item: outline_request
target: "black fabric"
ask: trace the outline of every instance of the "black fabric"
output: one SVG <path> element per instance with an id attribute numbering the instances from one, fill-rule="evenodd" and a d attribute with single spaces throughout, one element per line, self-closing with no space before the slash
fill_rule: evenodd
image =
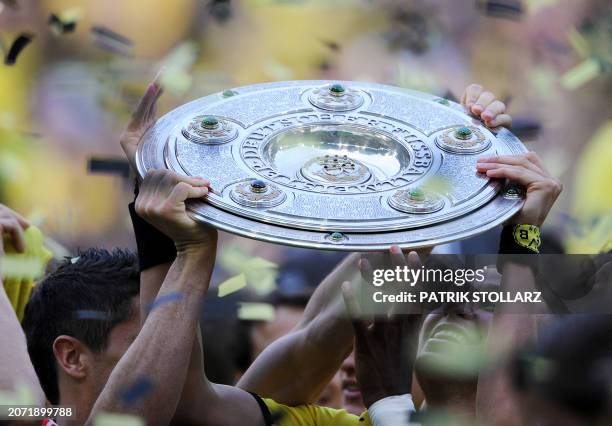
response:
<path id="1" fill-rule="evenodd" d="M 264 401 L 257 394 L 250 392 L 249 392 L 255 399 L 261 410 L 265 423 L 266 426 L 273 426 L 274 424 L 273 418 L 272 415 Z"/>
<path id="2" fill-rule="evenodd" d="M 139 216 L 136 212 L 134 202 L 128 205 L 137 245 L 140 271 L 142 271 L 161 264 L 173 262 L 176 257 L 176 248 L 174 242 L 168 237 Z"/>

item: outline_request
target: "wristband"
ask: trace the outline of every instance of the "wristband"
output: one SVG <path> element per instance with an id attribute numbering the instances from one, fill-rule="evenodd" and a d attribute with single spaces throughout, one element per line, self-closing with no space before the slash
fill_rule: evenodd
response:
<path id="1" fill-rule="evenodd" d="M 525 224 L 510 224 L 503 227 L 500 240 L 499 253 L 497 264 L 497 271 L 501 273 L 505 262 L 510 261 L 531 267 L 535 274 L 537 274 L 538 266 L 538 257 L 532 255 L 538 254 L 541 243 L 540 230 L 538 226 Z"/>
<path id="2" fill-rule="evenodd" d="M 161 264 L 173 262 L 176 257 L 176 248 L 173 240 L 168 237 L 139 216 L 135 210 L 135 203 L 133 202 L 128 205 L 134 231 L 135 237 L 137 245 L 140 271 L 142 271 Z"/>
<path id="3" fill-rule="evenodd" d="M 391 396 L 378 400 L 367 409 L 373 426 L 406 426 L 410 425 L 410 413 L 415 412 L 415 407 L 410 394 L 409 394 Z"/>

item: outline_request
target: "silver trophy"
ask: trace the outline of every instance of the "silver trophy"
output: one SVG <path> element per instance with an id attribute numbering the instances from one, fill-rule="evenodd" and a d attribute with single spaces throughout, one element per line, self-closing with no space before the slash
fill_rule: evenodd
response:
<path id="1" fill-rule="evenodd" d="M 519 210 L 523 201 L 522 188 L 478 174 L 475 167 L 478 156 L 526 153 L 524 145 L 508 130 L 491 131 L 467 113 L 461 105 L 435 96 L 385 85 L 358 82 L 290 81 L 240 87 L 194 100 L 166 114 L 147 132 L 137 154 L 138 173 L 143 177 L 149 169 L 167 168 L 181 174 L 207 177 L 216 191 L 203 200 L 190 202 L 189 208 L 194 218 L 220 229 L 249 238 L 307 248 L 354 251 L 383 250 L 394 244 L 407 248 L 429 246 L 469 237 L 487 230 L 503 222 Z"/>

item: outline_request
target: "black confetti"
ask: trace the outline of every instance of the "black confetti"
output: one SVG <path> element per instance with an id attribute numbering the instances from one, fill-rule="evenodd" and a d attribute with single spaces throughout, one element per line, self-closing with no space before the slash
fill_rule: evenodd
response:
<path id="1" fill-rule="evenodd" d="M 58 34 L 65 34 L 74 32 L 77 24 L 76 20 L 69 20 L 63 21 L 60 17 L 55 14 L 51 14 L 48 21 L 49 26 Z"/>
<path id="2" fill-rule="evenodd" d="M 91 32 L 95 38 L 95 44 L 99 47 L 110 52 L 126 56 L 131 56 L 133 46 L 133 42 L 129 39 L 103 26 L 92 26 Z"/>
<path id="3" fill-rule="evenodd" d="M 130 176 L 130 167 L 127 160 L 123 159 L 91 157 L 88 160 L 87 168 L 90 173 L 94 173 L 116 175 L 126 178 Z"/>
<path id="4" fill-rule="evenodd" d="M 520 0 L 481 0 L 477 4 L 479 9 L 488 16 L 499 18 L 516 19 L 520 18 L 524 11 Z"/>
<path id="5" fill-rule="evenodd" d="M 16 60 L 19 55 L 27 45 L 31 42 L 35 35 L 27 33 L 22 33 L 24 34 L 19 35 L 15 41 L 14 41 L 5 57 L 4 61 L 5 65 L 11 65 L 15 64 Z"/>

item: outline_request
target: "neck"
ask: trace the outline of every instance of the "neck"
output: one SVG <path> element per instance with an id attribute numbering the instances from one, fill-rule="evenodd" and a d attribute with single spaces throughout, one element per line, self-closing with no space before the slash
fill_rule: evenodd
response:
<path id="1" fill-rule="evenodd" d="M 73 417 L 58 418 L 57 420 L 58 424 L 62 426 L 81 425 L 85 424 L 90 414 L 96 399 L 89 389 L 84 389 L 80 386 L 78 389 L 71 387 L 65 387 L 59 392 L 61 393 L 59 406 L 68 407 L 72 408 Z"/>

